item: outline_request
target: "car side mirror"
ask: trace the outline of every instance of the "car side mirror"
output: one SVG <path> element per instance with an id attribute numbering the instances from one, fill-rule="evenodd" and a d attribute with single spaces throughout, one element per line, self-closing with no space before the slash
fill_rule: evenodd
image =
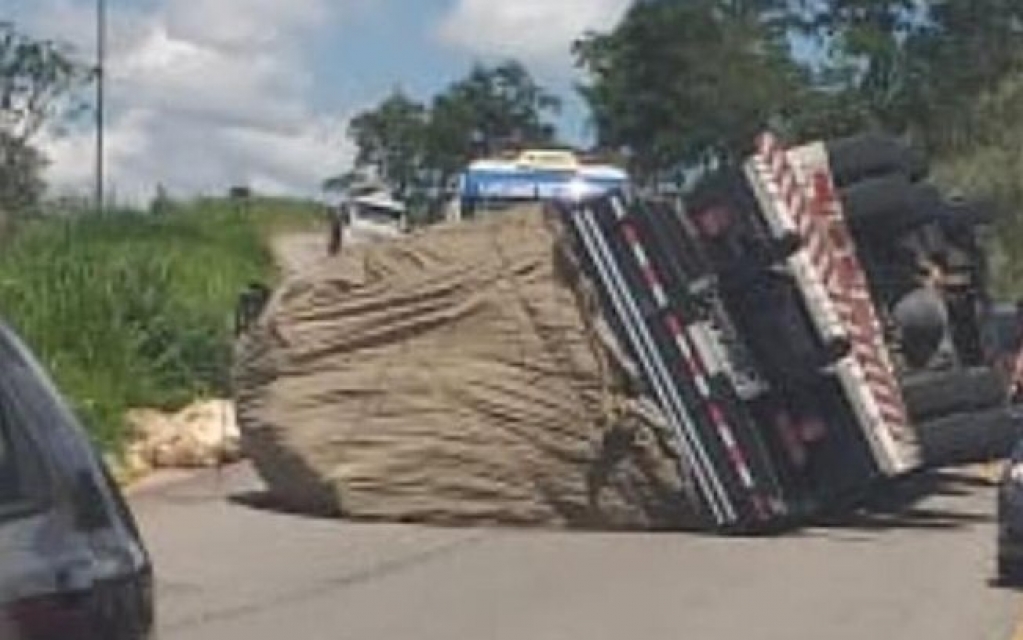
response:
<path id="1" fill-rule="evenodd" d="M 93 474 L 87 471 L 81 471 L 75 475 L 74 486 L 72 493 L 74 517 L 76 526 L 83 531 L 90 532 L 106 528 L 112 524 L 110 515 L 106 501 Z"/>

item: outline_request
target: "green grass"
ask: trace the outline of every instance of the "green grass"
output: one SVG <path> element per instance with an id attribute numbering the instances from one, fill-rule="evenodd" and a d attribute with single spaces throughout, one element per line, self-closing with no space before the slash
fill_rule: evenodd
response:
<path id="1" fill-rule="evenodd" d="M 0 252 L 0 315 L 17 329 L 47 365 L 98 443 L 114 452 L 123 439 L 123 417 L 127 409 L 141 406 L 174 409 L 196 398 L 228 391 L 234 303 L 239 292 L 251 281 L 273 281 L 276 271 L 265 240 L 272 234 L 319 223 L 312 207 L 297 202 L 257 200 L 244 209 L 222 200 L 209 200 L 178 206 L 162 216 L 125 212 L 26 222 Z"/>

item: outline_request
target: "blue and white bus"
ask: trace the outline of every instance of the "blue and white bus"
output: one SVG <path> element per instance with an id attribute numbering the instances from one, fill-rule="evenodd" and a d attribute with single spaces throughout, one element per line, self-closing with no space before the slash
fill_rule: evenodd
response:
<path id="1" fill-rule="evenodd" d="M 474 162 L 459 176 L 455 200 L 448 216 L 449 220 L 463 220 L 505 209 L 519 203 L 581 198 L 623 188 L 629 183 L 626 171 L 611 165 L 581 163 L 573 152 L 554 150 L 528 150 L 511 159 L 488 159 Z"/>

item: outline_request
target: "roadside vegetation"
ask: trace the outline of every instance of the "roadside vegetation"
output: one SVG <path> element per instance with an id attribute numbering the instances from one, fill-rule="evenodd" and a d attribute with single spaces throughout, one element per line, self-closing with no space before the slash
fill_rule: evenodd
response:
<path id="1" fill-rule="evenodd" d="M 239 292 L 252 281 L 271 282 L 277 275 L 267 240 L 273 234 L 318 224 L 316 206 L 301 202 L 253 199 L 244 204 L 213 198 L 171 207 L 163 214 L 124 211 L 24 221 L 0 253 L 0 314 L 27 340 L 45 362 L 97 441 L 112 451 L 122 442 L 124 412 L 133 407 L 179 408 L 198 397 L 224 394 L 228 391 L 234 305 Z"/>

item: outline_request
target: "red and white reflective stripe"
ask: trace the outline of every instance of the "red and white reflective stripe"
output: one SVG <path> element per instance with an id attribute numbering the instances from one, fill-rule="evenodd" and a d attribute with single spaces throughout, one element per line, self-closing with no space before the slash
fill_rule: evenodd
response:
<path id="1" fill-rule="evenodd" d="M 617 197 L 612 199 L 612 208 L 621 226 L 624 237 L 640 267 L 645 280 L 660 308 L 668 307 L 669 301 L 660 278 L 653 268 L 648 256 L 641 243 L 638 232 L 632 224 L 626 221 L 627 211 Z"/>
<path id="2" fill-rule="evenodd" d="M 833 298 L 844 300 L 840 310 L 849 332 L 851 342 L 885 422 L 890 425 L 907 426 L 908 418 L 900 389 L 894 375 L 894 368 L 888 358 L 881 327 L 869 291 L 865 274 L 854 251 L 854 244 L 830 180 L 826 174 L 820 173 L 813 178 L 815 203 L 820 215 L 828 221 L 832 237 L 840 248 L 837 252 L 846 265 L 845 278 L 833 280 L 828 286 Z"/>
<path id="3" fill-rule="evenodd" d="M 704 402 L 712 423 L 725 447 L 726 454 L 742 484 L 752 495 L 754 508 L 759 518 L 767 518 L 774 505 L 757 494 L 757 487 L 754 475 L 747 459 L 739 444 L 726 413 L 716 399 L 707 376 L 707 368 L 697 353 L 684 321 L 677 312 L 669 310 L 669 301 L 661 284 L 662 280 L 650 261 L 635 226 L 627 220 L 627 213 L 617 198 L 613 198 L 612 202 L 623 235 L 644 275 L 646 281 L 664 314 L 664 321 L 682 357 L 682 362 L 698 393 Z"/>
<path id="4" fill-rule="evenodd" d="M 909 422 L 891 362 L 887 359 L 881 327 L 873 305 L 864 273 L 855 252 L 855 246 L 842 214 L 828 175 L 823 173 L 814 176 L 809 187 L 812 197 L 802 188 L 792 188 L 800 183 L 797 171 L 790 161 L 786 150 L 775 136 L 769 133 L 762 136 L 758 142 L 760 160 L 768 169 L 770 180 L 793 217 L 792 223 L 805 242 L 810 262 L 822 280 L 827 294 L 852 347 L 852 354 L 864 375 L 865 381 L 883 422 L 889 427 L 904 426 Z"/>
<path id="5" fill-rule="evenodd" d="M 669 301 L 660 278 L 653 267 L 645 250 L 640 241 L 638 232 L 630 222 L 621 223 L 623 234 L 639 266 L 645 280 L 660 308 L 668 307 Z"/>
<path id="6" fill-rule="evenodd" d="M 685 327 L 684 321 L 675 313 L 667 313 L 665 320 L 666 324 L 674 339 L 683 357 L 683 363 L 693 381 L 696 388 L 704 402 L 712 422 L 726 450 L 727 455 L 743 486 L 751 492 L 756 493 L 757 487 L 753 474 L 745 455 L 740 447 L 734 431 L 727 418 L 727 414 L 715 398 L 706 374 L 706 367 L 698 356 Z"/>

